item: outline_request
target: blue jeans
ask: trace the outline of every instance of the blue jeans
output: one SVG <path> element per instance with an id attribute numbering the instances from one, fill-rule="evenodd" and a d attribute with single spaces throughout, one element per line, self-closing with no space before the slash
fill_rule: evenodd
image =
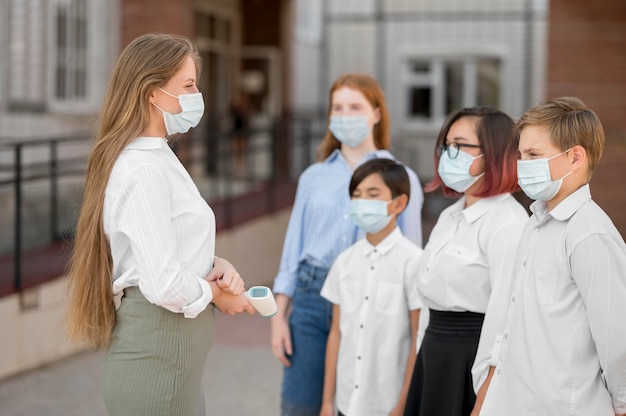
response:
<path id="1" fill-rule="evenodd" d="M 326 344 L 332 318 L 332 304 L 319 295 L 329 269 L 312 266 L 306 263 L 301 263 L 298 270 L 298 278 L 296 292 L 293 298 L 291 315 L 289 320 L 293 349 L 293 353 L 289 358 L 292 366 L 284 368 L 281 395 L 281 416 L 318 416 L 321 408 L 324 374 Z"/>

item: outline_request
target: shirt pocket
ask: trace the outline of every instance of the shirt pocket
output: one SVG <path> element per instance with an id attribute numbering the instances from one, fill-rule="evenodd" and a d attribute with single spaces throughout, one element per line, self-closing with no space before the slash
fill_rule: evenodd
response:
<path id="1" fill-rule="evenodd" d="M 381 313 L 389 316 L 398 314 L 401 306 L 404 302 L 403 296 L 402 283 L 382 282 L 379 285 L 375 305 L 376 310 Z"/>
<path id="2" fill-rule="evenodd" d="M 554 304 L 556 300 L 560 275 L 559 270 L 546 264 L 542 265 L 536 265 L 526 280 L 526 286 L 525 294 L 539 305 L 549 306 Z"/>
<path id="3" fill-rule="evenodd" d="M 446 257 L 450 257 L 454 259 L 461 264 L 472 264 L 476 263 L 479 256 L 479 253 L 464 246 L 455 244 L 448 244 L 443 248 L 443 253 Z"/>

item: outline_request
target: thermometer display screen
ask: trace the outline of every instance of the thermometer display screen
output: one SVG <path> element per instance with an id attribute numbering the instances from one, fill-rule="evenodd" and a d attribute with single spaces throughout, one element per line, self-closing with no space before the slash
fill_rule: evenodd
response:
<path id="1" fill-rule="evenodd" d="M 267 296 L 267 289 L 265 288 L 253 288 L 251 291 L 251 296 L 255 298 L 263 297 Z"/>

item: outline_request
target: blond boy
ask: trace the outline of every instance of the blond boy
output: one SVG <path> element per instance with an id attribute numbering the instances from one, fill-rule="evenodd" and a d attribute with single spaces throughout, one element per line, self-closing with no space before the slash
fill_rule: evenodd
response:
<path id="1" fill-rule="evenodd" d="M 604 211 L 592 200 L 588 183 L 600 159 L 604 145 L 604 133 L 598 117 L 577 98 L 564 97 L 551 100 L 530 110 L 521 117 L 517 125 L 520 134 L 518 172 L 518 181 L 523 191 L 536 202 L 531 205 L 532 215 L 525 227 L 518 250 L 514 288 L 510 297 L 506 328 L 495 347 L 489 378 L 478 393 L 480 415 L 577 415 L 610 416 L 626 414 L 626 332 L 624 324 L 626 317 L 626 247 L 622 237 Z"/>

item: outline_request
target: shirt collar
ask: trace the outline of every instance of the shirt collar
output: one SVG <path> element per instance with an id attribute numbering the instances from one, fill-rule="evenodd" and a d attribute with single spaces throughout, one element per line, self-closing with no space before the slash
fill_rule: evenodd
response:
<path id="1" fill-rule="evenodd" d="M 463 215 L 468 223 L 472 223 L 491 210 L 494 206 L 498 205 L 501 201 L 507 198 L 511 194 L 505 193 L 507 194 L 502 194 L 491 197 L 481 198 L 470 206 L 462 210 Z M 465 196 L 461 199 L 465 204 Z"/>
<path id="2" fill-rule="evenodd" d="M 535 214 L 540 223 L 548 214 L 557 220 L 562 221 L 568 220 L 573 214 L 577 212 L 579 208 L 591 199 L 590 189 L 589 184 L 585 184 L 568 196 L 549 212 L 547 212 L 547 204 L 543 201 L 535 201 L 530 207 L 531 211 Z"/>
<path id="3" fill-rule="evenodd" d="M 392 232 L 379 243 L 375 246 L 370 243 L 365 237 L 364 239 L 363 254 L 368 258 L 373 252 L 377 252 L 381 255 L 384 255 L 390 251 L 402 237 L 403 235 L 398 226 L 396 226 Z"/>
<path id="4" fill-rule="evenodd" d="M 126 146 L 126 149 L 149 150 L 154 149 L 159 149 L 167 145 L 167 141 L 163 138 L 157 137 L 138 137 L 133 140 L 130 144 Z"/>
<path id="5" fill-rule="evenodd" d="M 369 160 L 377 158 L 386 158 L 390 159 L 395 160 L 394 156 L 386 149 L 380 149 L 369 153 L 359 162 L 357 167 Z M 347 164 L 344 157 L 339 148 L 337 148 L 325 159 L 324 163 L 334 163 L 340 161 Z"/>

